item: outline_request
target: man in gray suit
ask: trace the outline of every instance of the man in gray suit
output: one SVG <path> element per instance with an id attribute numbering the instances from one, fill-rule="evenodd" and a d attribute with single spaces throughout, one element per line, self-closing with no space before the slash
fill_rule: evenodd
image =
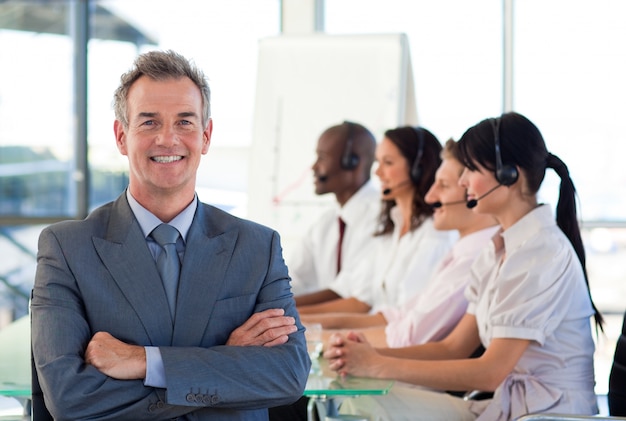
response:
<path id="1" fill-rule="evenodd" d="M 267 407 L 291 403 L 302 395 L 310 367 L 303 331 L 295 307 L 277 233 L 265 227 L 235 217 L 198 201 L 195 191 L 196 172 L 202 155 L 207 154 L 212 130 L 209 88 L 203 73 L 177 53 L 155 51 L 137 57 L 133 69 L 123 75 L 114 99 L 116 118 L 114 129 L 118 150 L 129 159 L 129 187 L 117 200 L 97 209 L 84 220 L 62 222 L 46 228 L 40 235 L 37 272 L 31 305 L 33 357 L 47 408 L 55 419 L 144 420 L 267 420 Z M 176 228 L 175 252 L 170 253 L 153 238 L 153 229 L 165 223 Z M 159 269 L 161 258 L 177 256 L 173 293 L 167 294 L 169 276 Z"/>

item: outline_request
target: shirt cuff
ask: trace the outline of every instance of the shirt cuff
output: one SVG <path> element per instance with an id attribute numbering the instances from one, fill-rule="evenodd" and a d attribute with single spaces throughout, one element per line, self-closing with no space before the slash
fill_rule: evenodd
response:
<path id="1" fill-rule="evenodd" d="M 145 386 L 161 388 L 166 388 L 165 372 L 162 357 L 158 347 L 148 346 L 145 347 L 146 357 L 146 376 L 144 382 Z"/>

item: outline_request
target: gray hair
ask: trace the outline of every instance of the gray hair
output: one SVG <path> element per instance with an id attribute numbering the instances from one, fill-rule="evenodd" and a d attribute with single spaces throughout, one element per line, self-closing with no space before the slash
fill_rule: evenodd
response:
<path id="1" fill-rule="evenodd" d="M 154 80 L 178 79 L 183 77 L 187 77 L 192 80 L 201 91 L 203 104 L 202 121 L 204 127 L 208 123 L 210 116 L 210 90 L 207 79 L 202 71 L 193 63 L 181 55 L 171 50 L 166 51 L 151 51 L 140 55 L 136 58 L 132 68 L 121 76 L 120 81 L 120 86 L 115 90 L 113 104 L 116 119 L 120 121 L 125 127 L 128 127 L 127 102 L 128 91 L 135 81 L 144 75 Z"/>

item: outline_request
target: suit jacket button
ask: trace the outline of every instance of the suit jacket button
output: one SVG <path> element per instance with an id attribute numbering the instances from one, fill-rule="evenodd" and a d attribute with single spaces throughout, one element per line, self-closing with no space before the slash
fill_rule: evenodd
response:
<path id="1" fill-rule="evenodd" d="M 213 395 L 211 398 L 211 400 L 213 404 L 217 404 L 219 401 L 219 397 L 217 395 Z"/>
<path id="2" fill-rule="evenodd" d="M 195 397 L 195 402 L 200 403 L 204 402 L 203 401 L 203 399 L 204 395 L 202 394 L 196 394 Z"/>
<path id="3" fill-rule="evenodd" d="M 163 401 L 158 401 L 156 405 L 158 409 L 162 409 L 165 405 Z"/>
<path id="4" fill-rule="evenodd" d="M 207 404 L 211 403 L 211 396 L 209 395 L 204 395 L 204 396 L 202 400 L 203 405 L 204 404 Z"/>
<path id="5" fill-rule="evenodd" d="M 154 404 L 150 404 L 148 408 L 149 413 L 150 412 L 154 412 L 156 409 L 156 405 Z"/>
<path id="6" fill-rule="evenodd" d="M 186 395 L 186 401 L 191 403 L 195 402 L 195 395 L 192 393 L 190 393 Z"/>

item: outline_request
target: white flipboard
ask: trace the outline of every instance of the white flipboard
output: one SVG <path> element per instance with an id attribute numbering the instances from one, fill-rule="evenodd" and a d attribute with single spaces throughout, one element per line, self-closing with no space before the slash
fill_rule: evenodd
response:
<path id="1" fill-rule="evenodd" d="M 327 128 L 346 120 L 360 123 L 370 129 L 379 141 L 386 129 L 417 122 L 413 78 L 408 41 L 405 34 L 362 35 L 334 35 L 316 34 L 312 35 L 274 37 L 261 40 L 259 46 L 258 71 L 252 146 L 249 159 L 248 207 L 247 214 L 249 218 L 278 230 L 285 245 L 302 235 L 318 214 L 334 200 L 333 195 L 315 196 L 310 166 L 314 163 L 317 138 Z"/>

